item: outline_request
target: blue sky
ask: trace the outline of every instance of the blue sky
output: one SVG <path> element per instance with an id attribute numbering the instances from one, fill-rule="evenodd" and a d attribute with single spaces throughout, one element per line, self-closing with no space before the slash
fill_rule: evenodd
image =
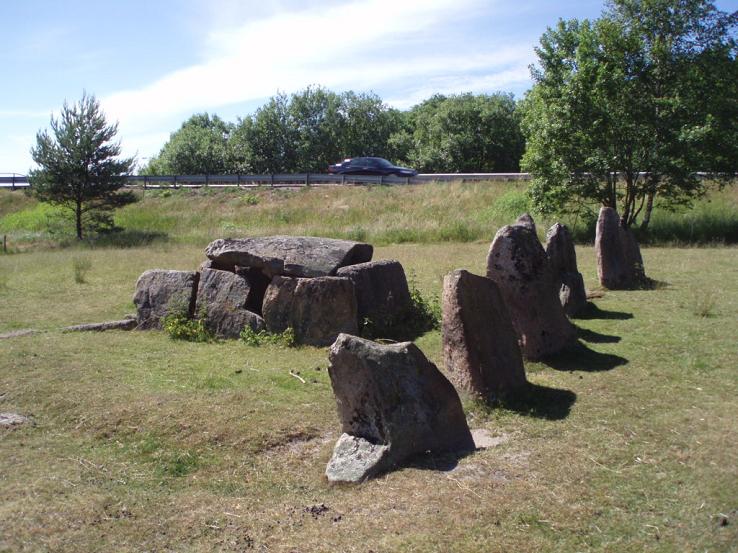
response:
<path id="1" fill-rule="evenodd" d="M 1 47 L 0 70 L 4 83 L 0 90 L 0 172 L 26 173 L 33 163 L 29 152 L 38 130 L 48 128 L 50 115 L 58 111 L 65 99 L 74 103 L 84 90 L 97 96 L 110 121 L 119 121 L 119 137 L 126 155 L 136 155 L 142 162 L 158 152 L 173 131 L 193 113 L 208 111 L 231 121 L 251 113 L 278 91 L 290 93 L 315 83 L 336 91 L 374 91 L 393 106 L 405 109 L 435 93 L 508 91 L 520 96 L 531 86 L 528 67 L 535 59 L 533 49 L 542 33 L 560 18 L 596 18 L 601 12 L 604 2 L 581 0 L 544 1 L 448 0 L 132 0 L 115 2 L 96 0 L 7 0 L 0 2 Z M 736 10 L 738 0 L 723 0 L 716 3 L 723 10 Z"/>

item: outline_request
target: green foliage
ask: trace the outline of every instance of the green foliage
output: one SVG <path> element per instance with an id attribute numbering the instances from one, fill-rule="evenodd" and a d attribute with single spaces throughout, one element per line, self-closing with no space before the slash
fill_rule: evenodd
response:
<path id="1" fill-rule="evenodd" d="M 291 348 L 297 346 L 296 336 L 293 328 L 289 327 L 284 331 L 280 333 L 271 333 L 265 330 L 255 331 L 250 326 L 246 326 L 240 334 L 240 339 L 249 346 L 256 347 L 264 345 L 271 345 L 284 348 Z"/>
<path id="2" fill-rule="evenodd" d="M 521 213 L 529 212 L 531 208 L 530 199 L 525 191 L 512 189 L 506 192 L 497 198 L 490 210 L 490 216 L 496 219 L 514 221 Z"/>
<path id="3" fill-rule="evenodd" d="M 598 21 L 562 21 L 543 35 L 536 51 L 540 65 L 532 71 L 535 85 L 523 102 L 523 128 L 528 145 L 521 165 L 535 176 L 529 193 L 538 212 L 549 214 L 587 210 L 593 202 L 617 208 L 628 224 L 634 224 L 641 215 L 643 228 L 648 227 L 655 197 L 661 197 L 664 208 L 687 204 L 704 193 L 703 181 L 696 176 L 696 170 L 724 176 L 734 171 L 738 142 L 738 70 L 734 32 L 738 16 L 718 12 L 710 0 L 611 0 L 608 9 Z"/>
<path id="4" fill-rule="evenodd" d="M 72 259 L 72 264 L 74 281 L 79 284 L 85 283 L 87 274 L 92 267 L 92 263 L 89 258 L 81 257 L 76 257 Z"/>
<path id="5" fill-rule="evenodd" d="M 65 102 L 59 119 L 51 118 L 52 136 L 45 130 L 38 133 L 31 154 L 39 168 L 31 171 L 29 177 L 33 194 L 40 200 L 63 207 L 74 215 L 77 239 L 82 240 L 84 230 L 112 229 L 111 211 L 136 200 L 131 193 L 118 193 L 124 182 L 123 176 L 130 172 L 134 164 L 134 159 L 119 159 L 121 145 L 112 141 L 117 133 L 117 124 L 108 125 L 96 97 L 84 94 L 80 102 L 71 106 Z"/>
<path id="6" fill-rule="evenodd" d="M 195 114 L 182 124 L 181 128 L 170 135 L 170 139 L 164 146 L 158 155 L 143 169 L 142 174 L 157 175 L 179 175 L 222 174 L 233 172 L 233 165 L 229 142 L 234 126 L 225 122 L 216 115 L 211 116 L 207 113 Z"/>
<path id="7" fill-rule="evenodd" d="M 449 97 L 436 95 L 414 107 L 409 114 L 412 131 L 411 145 L 407 154 L 408 162 L 422 172 L 511 172 L 519 170 L 519 160 L 525 146 L 514 99 L 510 94 L 476 95 L 468 93 Z"/>
<path id="8" fill-rule="evenodd" d="M 194 342 L 209 342 L 214 339 L 213 335 L 206 327 L 204 317 L 189 318 L 186 313 L 181 310 L 175 308 L 170 310 L 169 314 L 163 319 L 163 330 L 173 339 Z"/>

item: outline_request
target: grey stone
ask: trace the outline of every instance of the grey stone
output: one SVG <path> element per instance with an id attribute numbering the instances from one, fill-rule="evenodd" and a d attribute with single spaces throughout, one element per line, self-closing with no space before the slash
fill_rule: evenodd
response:
<path id="1" fill-rule="evenodd" d="M 318 346 L 326 346 L 331 344 L 341 332 L 354 334 L 358 332 L 357 306 L 353 283 L 346 277 L 295 278 L 275 276 L 267 289 L 263 305 L 263 315 L 268 331 L 278 333 L 285 331 L 288 327 L 292 327 L 298 342 Z"/>
<path id="2" fill-rule="evenodd" d="M 465 270 L 457 270 L 444 277 L 442 303 L 442 334 L 444 361 L 447 371 L 455 385 L 485 400 L 489 400 L 514 393 L 527 385 L 522 357 L 510 316 L 496 284 L 490 279 L 472 274 Z"/>
<path id="3" fill-rule="evenodd" d="M 559 299 L 566 313 L 571 316 L 575 316 L 586 308 L 587 302 L 586 292 L 582 275 L 578 270 L 574 242 L 568 229 L 564 224 L 556 223 L 548 231 L 546 235 L 546 252 L 553 272 L 560 280 Z"/>
<path id="4" fill-rule="evenodd" d="M 144 272 L 137 281 L 133 301 L 137 309 L 138 329 L 161 328 L 162 320 L 168 313 L 181 312 L 189 317 L 193 316 L 198 278 L 198 273 L 193 271 L 179 271 L 154 269 Z"/>
<path id="5" fill-rule="evenodd" d="M 242 330 L 247 326 L 256 331 L 264 330 L 265 326 L 263 319 L 257 314 L 252 312 L 247 309 L 251 288 L 248 280 L 241 275 L 226 271 L 215 269 L 204 269 L 201 274 L 198 287 L 196 306 L 196 316 L 204 318 L 206 328 L 220 338 L 238 338 Z"/>
<path id="6" fill-rule="evenodd" d="M 126 319 L 115 321 L 109 321 L 98 323 L 94 323 L 82 324 L 65 327 L 62 331 L 69 332 L 82 332 L 86 331 L 99 332 L 111 330 L 122 330 L 126 331 L 135 329 L 138 323 L 136 319 L 126 318 Z"/>
<path id="7" fill-rule="evenodd" d="M 611 290 L 632 288 L 644 282 L 646 278 L 639 246 L 631 230 L 625 226 L 615 210 L 609 207 L 601 207 L 596 227 L 595 248 L 599 281 L 602 286 Z"/>
<path id="8" fill-rule="evenodd" d="M 0 413 L 0 427 L 4 427 L 6 428 L 18 426 L 33 422 L 30 418 L 23 415 L 16 413 L 8 412 Z"/>
<path id="9" fill-rule="evenodd" d="M 415 456 L 426 453 L 474 451 L 474 442 L 466 422 L 459 397 L 451 384 L 414 344 L 408 342 L 389 345 L 383 345 L 342 333 L 330 348 L 329 357 L 330 362 L 329 371 L 343 433 L 339 439 L 326 469 L 326 476 L 330 482 L 357 483 L 399 466 Z"/>
<path id="10" fill-rule="evenodd" d="M 21 329 L 17 330 L 0 333 L 0 339 L 8 339 L 13 338 L 33 335 L 39 333 L 39 331 L 35 329 Z"/>
<path id="11" fill-rule="evenodd" d="M 350 241 L 316 237 L 292 236 L 270 236 L 265 237 L 238 239 L 219 239 L 209 244 L 206 250 L 206 256 L 220 266 L 235 266 L 257 268 L 269 277 L 280 275 L 300 277 L 334 276 L 338 268 L 349 265 L 371 261 L 374 248 L 368 244 Z"/>
<path id="12" fill-rule="evenodd" d="M 559 286 L 544 249 L 530 225 L 513 225 L 503 227 L 496 233 L 487 257 L 487 276 L 497 284 L 511 317 L 524 357 L 534 360 L 556 353 L 570 346 L 575 340 L 575 329 L 567 318 L 558 296 Z"/>
<path id="13" fill-rule="evenodd" d="M 405 311 L 409 307 L 411 299 L 408 284 L 404 270 L 399 261 L 393 260 L 380 260 L 347 266 L 337 270 L 337 276 L 349 278 L 354 284 L 357 298 L 358 315 L 359 320 L 370 319 L 376 322 L 392 319 Z"/>
<path id="14" fill-rule="evenodd" d="M 533 218 L 530 214 L 526 212 L 519 216 L 514 224 L 516 225 L 525 226 L 532 230 L 536 234 L 536 227 L 535 222 Z"/>

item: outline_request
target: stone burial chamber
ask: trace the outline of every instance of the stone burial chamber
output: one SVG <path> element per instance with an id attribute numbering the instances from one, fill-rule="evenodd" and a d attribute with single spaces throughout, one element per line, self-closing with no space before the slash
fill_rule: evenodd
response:
<path id="1" fill-rule="evenodd" d="M 329 346 L 341 332 L 356 334 L 364 318 L 391 317 L 406 308 L 411 299 L 404 271 L 399 261 L 388 260 L 372 261 L 373 247 L 365 243 L 317 237 L 293 236 L 268 236 L 255 238 L 219 239 L 210 243 L 205 251 L 208 258 L 197 271 L 147 271 L 139 278 L 134 299 L 137 308 L 138 329 L 161 328 L 163 318 L 175 308 L 186 315 L 203 319 L 208 329 L 220 338 L 237 338 L 245 327 L 277 333 L 292 328 L 299 343 L 318 346 Z"/>
<path id="2" fill-rule="evenodd" d="M 456 390 L 431 361 L 411 342 L 385 345 L 346 334 L 340 334 L 329 350 L 329 372 L 342 430 L 325 473 L 328 480 L 334 483 L 358 483 L 393 469 L 422 454 L 448 452 L 461 453 L 475 450 L 475 446 Z"/>

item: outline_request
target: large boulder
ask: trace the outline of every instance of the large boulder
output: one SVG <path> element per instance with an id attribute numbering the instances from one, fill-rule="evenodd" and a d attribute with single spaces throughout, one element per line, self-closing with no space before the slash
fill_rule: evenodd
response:
<path id="1" fill-rule="evenodd" d="M 587 303 L 586 292 L 582 275 L 578 270 L 574 242 L 568 229 L 564 224 L 556 223 L 548 231 L 546 235 L 546 245 L 545 250 L 549 260 L 552 270 L 560 281 L 559 296 L 560 301 L 566 313 L 571 316 L 581 313 L 586 307 Z"/>
<path id="2" fill-rule="evenodd" d="M 268 331 L 277 333 L 285 331 L 288 327 L 292 327 L 298 342 L 318 346 L 329 346 L 341 332 L 354 334 L 358 332 L 357 304 L 352 280 L 342 277 L 295 278 L 275 276 L 267 289 L 263 304 L 263 315 Z"/>
<path id="3" fill-rule="evenodd" d="M 457 270 L 444 277 L 442 303 L 442 334 L 444 362 L 449 375 L 458 388 L 463 389 L 483 399 L 488 400 L 508 395 L 526 387 L 527 382 L 521 353 L 508 311 L 496 284 L 490 279 L 472 274 L 465 270 Z"/>
<path id="4" fill-rule="evenodd" d="M 333 276 L 340 267 L 370 261 L 373 254 L 373 247 L 368 244 L 350 241 L 316 237 L 292 236 L 269 236 L 265 237 L 238 239 L 218 239 L 209 244 L 206 249 L 206 255 L 218 268 L 247 267 L 259 269 L 269 277 L 280 275 L 299 277 Z"/>
<path id="5" fill-rule="evenodd" d="M 408 284 L 404 270 L 399 261 L 391 260 L 380 260 L 348 266 L 338 269 L 337 276 L 349 278 L 354 284 L 357 298 L 358 316 L 362 321 L 366 318 L 376 322 L 391 321 L 399 315 L 406 311 L 410 304 L 411 299 Z"/>
<path id="6" fill-rule="evenodd" d="M 259 315 L 249 311 L 247 307 L 251 293 L 251 287 L 247 279 L 241 275 L 217 269 L 204 269 L 201 273 L 197 294 L 196 305 L 196 316 L 204 318 L 206 328 L 219 337 L 226 338 L 238 338 L 243 329 L 248 326 L 257 331 L 263 330 L 265 326 L 263 320 Z"/>
<path id="7" fill-rule="evenodd" d="M 193 271 L 180 271 L 155 269 L 144 272 L 137 281 L 133 301 L 137 309 L 137 320 L 139 329 L 161 328 L 162 322 L 165 316 L 171 313 L 180 313 L 190 318 L 194 313 L 195 301 L 198 279 L 198 273 Z"/>
<path id="8" fill-rule="evenodd" d="M 567 318 L 558 296 L 559 285 L 543 248 L 530 224 L 519 225 L 504 226 L 496 233 L 487 257 L 487 276 L 497 284 L 511 317 L 524 357 L 535 360 L 562 351 L 575 341 L 575 329 Z"/>
<path id="9" fill-rule="evenodd" d="M 357 483 L 402 464 L 414 456 L 428 452 L 456 452 L 474 450 L 474 443 L 466 421 L 458 395 L 451 384 L 414 344 L 408 342 L 389 345 L 383 345 L 342 333 L 331 347 L 329 372 L 343 432 L 334 449 L 333 455 L 326 468 L 328 481 Z"/>
<path id="10" fill-rule="evenodd" d="M 625 226 L 615 210 L 609 207 L 601 207 L 596 227 L 595 248 L 597 263 L 598 277 L 601 285 L 609 289 L 629 289 L 637 286 L 646 280 L 640 249 L 634 235 L 630 229 Z"/>

